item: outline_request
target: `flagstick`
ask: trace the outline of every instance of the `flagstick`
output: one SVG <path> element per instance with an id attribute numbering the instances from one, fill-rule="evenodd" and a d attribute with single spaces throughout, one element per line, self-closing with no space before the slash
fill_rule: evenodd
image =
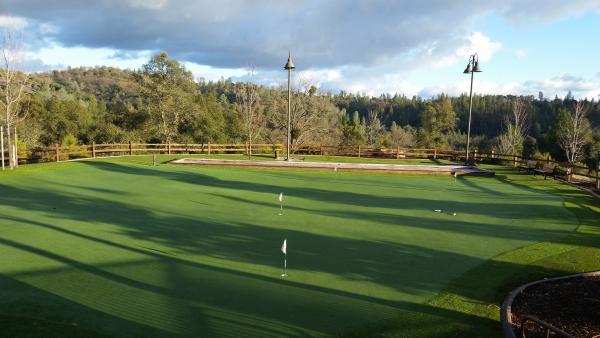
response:
<path id="1" fill-rule="evenodd" d="M 287 275 L 287 254 L 285 254 L 284 263 L 284 275 L 283 273 L 282 278 L 286 277 Z"/>

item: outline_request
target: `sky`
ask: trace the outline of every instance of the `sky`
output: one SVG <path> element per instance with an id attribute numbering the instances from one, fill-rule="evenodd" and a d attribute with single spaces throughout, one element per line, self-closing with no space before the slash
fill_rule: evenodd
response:
<path id="1" fill-rule="evenodd" d="M 294 76 L 299 82 L 315 84 L 323 93 L 343 91 L 376 96 L 384 93 L 428 97 L 442 93 L 457 95 L 469 92 L 470 76 L 462 73 L 471 54 L 477 53 L 483 72 L 475 74 L 474 93 L 486 94 L 538 95 L 540 91 L 548 98 L 563 97 L 570 91 L 577 98 L 600 99 L 600 0 L 452 0 L 403 1 L 399 0 L 191 0 L 1 0 L 0 5 L 0 27 L 16 29 L 27 52 L 22 68 L 27 71 L 41 71 L 71 67 L 104 65 L 136 70 L 154 54 L 163 50 L 182 62 L 198 79 L 211 80 L 230 78 L 236 81 L 250 80 L 268 86 L 283 85 L 287 78 L 283 66 L 290 51 L 297 67 Z"/>

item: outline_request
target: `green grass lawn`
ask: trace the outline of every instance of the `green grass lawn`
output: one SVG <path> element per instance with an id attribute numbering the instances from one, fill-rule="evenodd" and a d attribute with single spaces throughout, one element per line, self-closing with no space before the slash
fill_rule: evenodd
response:
<path id="1" fill-rule="evenodd" d="M 215 336 L 254 337 L 297 336 L 499 337 L 498 308 L 507 292 L 523 282 L 553 275 L 600 269 L 600 204 L 581 191 L 557 183 L 500 169 L 495 178 L 431 176 L 319 172 L 237 168 L 191 167 L 169 165 L 151 166 L 150 156 L 25 166 L 14 172 L 0 173 L 0 280 L 0 335 L 9 336 L 82 336 L 155 337 L 178 336 Z M 284 237 L 288 239 L 288 278 L 281 280 L 283 257 L 279 249 Z M 284 216 L 279 216 L 278 193 L 285 193 Z"/>

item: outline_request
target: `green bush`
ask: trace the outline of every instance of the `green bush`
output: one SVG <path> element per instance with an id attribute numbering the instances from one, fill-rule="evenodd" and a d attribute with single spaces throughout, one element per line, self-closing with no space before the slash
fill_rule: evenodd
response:
<path id="1" fill-rule="evenodd" d="M 78 139 L 72 134 L 68 134 L 62 139 L 61 144 L 62 147 L 75 146 L 78 144 Z"/>

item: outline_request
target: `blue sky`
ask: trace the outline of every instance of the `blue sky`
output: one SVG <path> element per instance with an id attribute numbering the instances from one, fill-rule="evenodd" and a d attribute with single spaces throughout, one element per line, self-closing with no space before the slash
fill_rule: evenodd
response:
<path id="1" fill-rule="evenodd" d="M 282 69 L 288 49 L 292 50 L 297 66 L 296 79 L 304 84 L 315 84 L 323 91 L 347 91 L 378 95 L 383 93 L 430 96 L 443 92 L 455 95 L 468 91 L 470 78 L 462 73 L 469 55 L 478 52 L 484 73 L 476 74 L 475 91 L 479 93 L 537 95 L 540 90 L 547 97 L 564 96 L 570 89 L 576 97 L 600 98 L 600 44 L 596 41 L 600 35 L 600 2 L 596 0 L 546 1 L 489 0 L 485 2 L 428 0 L 417 2 L 408 1 L 300 0 L 224 0 L 217 2 L 205 0 L 101 0 L 90 3 L 73 0 L 3 0 L 0 6 L 0 26 L 21 29 L 23 42 L 28 51 L 24 67 L 33 72 L 57 68 L 104 65 L 132 69 L 139 68 L 154 53 L 164 50 L 181 61 L 200 79 L 215 80 L 221 78 L 248 80 L 248 66 L 255 66 L 254 81 L 267 85 L 280 85 L 286 80 Z"/>

